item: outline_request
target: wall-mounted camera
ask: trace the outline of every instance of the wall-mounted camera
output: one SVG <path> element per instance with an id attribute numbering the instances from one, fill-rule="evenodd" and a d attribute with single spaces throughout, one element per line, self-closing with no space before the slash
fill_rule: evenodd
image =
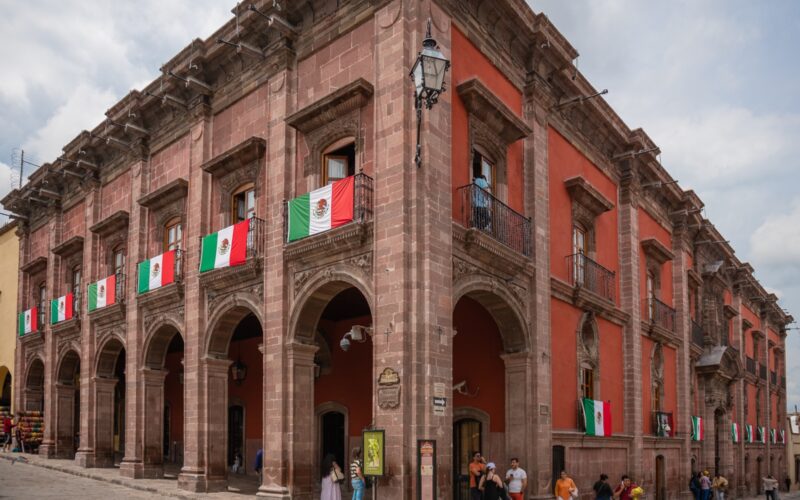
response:
<path id="1" fill-rule="evenodd" d="M 340 341 L 340 348 L 346 352 L 350 349 L 351 341 L 362 343 L 366 341 L 367 337 L 372 335 L 372 328 L 359 325 L 353 325 L 350 331 L 347 332 Z"/>

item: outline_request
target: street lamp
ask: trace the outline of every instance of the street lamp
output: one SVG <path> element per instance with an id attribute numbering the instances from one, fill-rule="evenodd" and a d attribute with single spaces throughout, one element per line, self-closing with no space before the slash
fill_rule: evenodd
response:
<path id="1" fill-rule="evenodd" d="M 431 37 L 431 18 L 427 22 L 427 30 L 422 44 L 423 48 L 417 58 L 410 74 L 415 86 L 415 105 L 417 117 L 417 141 L 415 161 L 418 168 L 421 163 L 421 148 L 420 141 L 422 110 L 423 105 L 429 110 L 437 102 L 440 94 L 445 91 L 445 75 L 451 64 L 438 49 L 436 41 Z"/>

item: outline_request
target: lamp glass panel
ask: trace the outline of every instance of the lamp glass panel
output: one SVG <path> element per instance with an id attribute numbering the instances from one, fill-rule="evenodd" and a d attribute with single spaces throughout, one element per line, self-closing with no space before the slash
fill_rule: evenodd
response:
<path id="1" fill-rule="evenodd" d="M 415 86 L 416 94 L 417 96 L 421 95 L 422 90 L 424 87 L 424 77 L 422 65 L 420 60 L 418 58 L 412 71 Z"/>

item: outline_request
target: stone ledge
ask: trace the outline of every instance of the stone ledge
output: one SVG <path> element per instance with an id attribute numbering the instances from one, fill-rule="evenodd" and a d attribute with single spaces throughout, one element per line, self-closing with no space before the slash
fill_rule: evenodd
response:
<path id="1" fill-rule="evenodd" d="M 575 287 L 555 277 L 551 277 L 551 296 L 563 301 L 574 305 L 579 308 L 592 310 L 601 317 L 610 321 L 618 325 L 623 326 L 630 320 L 630 314 L 617 307 L 615 303 L 590 291 L 583 287 Z"/>
<path id="2" fill-rule="evenodd" d="M 464 253 L 473 257 L 485 264 L 499 270 L 503 273 L 513 274 L 523 272 L 529 275 L 533 274 L 532 258 L 528 257 L 477 229 L 463 227 L 459 223 L 453 222 L 453 242 L 461 243 Z"/>
<path id="3" fill-rule="evenodd" d="M 296 259 L 302 257 L 306 258 L 344 252 L 348 250 L 365 247 L 373 232 L 373 220 L 362 222 L 353 222 L 337 228 L 289 243 L 285 243 L 284 256 L 287 260 Z"/>

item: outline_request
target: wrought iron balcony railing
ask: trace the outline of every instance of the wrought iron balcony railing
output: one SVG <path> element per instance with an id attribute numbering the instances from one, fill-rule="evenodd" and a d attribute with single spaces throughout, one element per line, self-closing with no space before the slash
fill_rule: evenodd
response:
<path id="1" fill-rule="evenodd" d="M 668 330 L 674 332 L 675 328 L 675 320 L 676 310 L 654 297 L 650 297 L 644 301 L 644 315 L 650 322 Z"/>
<path id="2" fill-rule="evenodd" d="M 122 302 L 125 297 L 125 291 L 126 277 L 124 273 L 119 272 L 115 274 L 115 302 Z"/>
<path id="3" fill-rule="evenodd" d="M 704 334 L 702 326 L 696 322 L 697 321 L 692 320 L 692 343 L 700 347 L 704 346 Z"/>
<path id="4" fill-rule="evenodd" d="M 247 258 L 263 256 L 265 252 L 266 244 L 266 221 L 256 217 L 251 217 L 249 227 L 247 238 Z"/>
<path id="5" fill-rule="evenodd" d="M 569 272 L 570 282 L 573 286 L 584 288 L 613 302 L 615 295 L 615 273 L 605 268 L 582 253 L 578 253 L 566 256 L 566 261 Z"/>
<path id="6" fill-rule="evenodd" d="M 746 371 L 751 374 L 754 375 L 756 374 L 756 363 L 754 359 L 748 356 L 747 358 L 746 356 Z"/>
<path id="7" fill-rule="evenodd" d="M 371 177 L 363 173 L 354 174 L 353 223 L 364 223 L 372 220 L 373 216 L 374 202 L 374 182 Z M 289 235 L 289 202 L 284 200 L 283 221 L 283 241 L 287 243 Z M 266 234 L 265 229 L 262 233 Z"/>
<path id="8" fill-rule="evenodd" d="M 531 219 L 524 216 L 506 205 L 487 191 L 474 184 L 470 184 L 459 188 L 461 210 L 459 222 L 465 227 L 477 229 L 516 251 L 526 256 L 531 256 Z"/>

